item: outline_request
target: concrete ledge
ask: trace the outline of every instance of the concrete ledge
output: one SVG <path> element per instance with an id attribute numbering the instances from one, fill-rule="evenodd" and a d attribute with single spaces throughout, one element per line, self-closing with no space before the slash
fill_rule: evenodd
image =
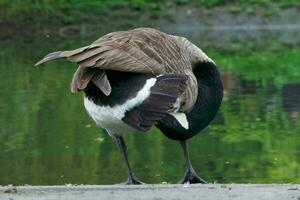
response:
<path id="1" fill-rule="evenodd" d="M 152 200 L 177 200 L 181 199 L 188 200 L 196 200 L 200 199 L 207 200 L 236 200 L 234 199 L 243 200 L 300 200 L 300 185 L 284 184 L 223 184 L 212 184 L 202 185 L 198 184 L 194 185 L 161 185 L 141 185 L 137 186 L 115 185 L 83 185 L 75 186 L 71 185 L 55 186 L 8 186 L 0 187 L 0 200 L 57 200 L 87 200 L 96 199 L 103 200 L 124 199 L 137 200 L 141 199 Z"/>

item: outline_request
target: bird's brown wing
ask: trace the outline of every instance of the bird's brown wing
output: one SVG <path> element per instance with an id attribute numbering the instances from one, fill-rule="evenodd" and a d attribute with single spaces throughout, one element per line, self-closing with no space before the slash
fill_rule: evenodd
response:
<path id="1" fill-rule="evenodd" d="M 65 58 L 70 61 L 79 64 L 79 67 L 74 75 L 71 87 L 73 92 L 75 92 L 79 89 L 84 89 L 89 81 L 93 81 L 98 86 L 102 83 L 107 83 L 101 89 L 104 93 L 109 94 L 111 90 L 109 82 L 106 77 L 105 72 L 100 76 L 94 79 L 93 74 L 94 70 L 91 68 L 99 68 L 105 70 L 111 70 L 132 72 L 157 75 L 165 72 L 164 70 L 163 59 L 160 55 L 160 53 L 152 47 L 156 45 L 150 44 L 160 41 L 162 33 L 158 31 L 157 32 L 125 31 L 123 32 L 116 32 L 108 34 L 100 38 L 90 45 L 73 50 L 67 51 L 61 51 L 48 54 L 40 61 L 35 65 L 38 65 L 56 59 Z"/>
<path id="2" fill-rule="evenodd" d="M 52 53 L 47 55 L 35 65 L 38 65 L 52 60 L 64 58 L 72 62 L 79 64 L 79 67 L 74 75 L 71 85 L 72 92 L 76 92 L 85 88 L 90 81 L 94 82 L 103 92 L 104 94 L 109 95 L 112 89 L 109 81 L 105 73 L 105 70 L 112 70 L 156 75 L 163 74 L 184 74 L 188 75 L 187 86 L 186 91 L 182 96 L 183 105 L 180 110 L 185 111 L 190 110 L 194 104 L 197 97 L 197 82 L 192 70 L 192 64 L 205 61 L 207 57 L 201 50 L 184 38 L 179 37 L 166 34 L 155 29 L 147 28 L 139 28 L 128 31 L 114 32 L 103 36 L 88 46 L 69 51 L 61 51 Z M 104 70 L 96 77 L 95 68 Z"/>

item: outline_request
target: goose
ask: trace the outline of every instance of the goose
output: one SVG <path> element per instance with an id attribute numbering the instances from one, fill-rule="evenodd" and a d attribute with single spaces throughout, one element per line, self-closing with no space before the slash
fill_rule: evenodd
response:
<path id="1" fill-rule="evenodd" d="M 184 37 L 168 34 L 153 28 L 138 28 L 130 30 L 108 33 L 89 45 L 73 50 L 52 52 L 35 64 L 39 65 L 49 61 L 64 58 L 79 65 L 73 76 L 71 84 L 71 90 L 74 94 L 80 91 L 84 91 L 84 106 L 90 117 L 114 139 L 126 166 L 128 179 L 124 184 L 144 184 L 134 174 L 128 160 L 126 144 L 123 138 L 125 134 L 134 133 L 142 133 L 148 131 L 152 126 L 156 126 L 167 138 L 178 141 L 181 145 L 185 160 L 185 169 L 183 178 L 178 183 L 206 183 L 196 172 L 191 163 L 187 140 L 200 132 L 212 121 L 219 109 L 223 96 L 223 86 L 218 68 L 214 61 L 210 58 L 199 48 Z"/>

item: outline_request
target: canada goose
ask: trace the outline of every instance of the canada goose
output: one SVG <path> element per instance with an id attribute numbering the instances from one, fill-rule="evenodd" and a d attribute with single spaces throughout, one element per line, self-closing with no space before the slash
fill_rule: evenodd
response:
<path id="1" fill-rule="evenodd" d="M 223 96 L 223 87 L 216 64 L 200 49 L 183 37 L 167 34 L 152 28 L 139 28 L 127 31 L 113 32 L 103 36 L 88 46 L 69 51 L 58 51 L 47 55 L 35 65 L 62 58 L 80 64 L 73 77 L 70 90 L 75 93 L 81 90 L 85 91 L 84 105 L 88 113 L 97 125 L 105 129 L 115 139 L 122 157 L 126 164 L 128 179 L 126 184 L 141 184 L 132 171 L 128 161 L 126 147 L 123 137 L 123 133 L 134 132 L 144 132 L 149 130 L 152 125 L 156 125 L 169 139 L 180 141 L 185 157 L 185 175 L 179 183 L 206 183 L 196 173 L 191 164 L 186 140 L 198 133 L 209 124 L 216 114 L 220 106 Z"/>

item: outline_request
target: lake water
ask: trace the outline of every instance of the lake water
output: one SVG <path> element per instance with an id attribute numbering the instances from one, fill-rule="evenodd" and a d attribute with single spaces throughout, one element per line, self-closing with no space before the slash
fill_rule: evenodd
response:
<path id="1" fill-rule="evenodd" d="M 225 95 L 220 112 L 209 127 L 189 141 L 192 162 L 199 175 L 209 182 L 228 183 L 300 183 L 300 56 L 299 41 L 285 43 L 279 30 L 271 34 L 265 33 L 261 36 L 237 38 L 231 36 L 229 40 L 224 30 L 219 30 L 220 37 L 201 37 L 210 34 L 209 29 L 202 33 L 194 29 L 192 33 L 181 30 L 181 35 L 191 36 L 191 40 L 200 46 L 220 67 L 225 88 Z M 125 181 L 126 177 L 125 168 L 113 140 L 89 118 L 83 107 L 82 94 L 76 95 L 70 93 L 69 85 L 76 66 L 65 61 L 57 61 L 41 67 L 33 67 L 34 63 L 47 53 L 58 50 L 73 49 L 90 43 L 102 34 L 86 36 L 78 35 L 53 35 L 46 33 L 39 38 L 18 38 L 2 40 L 0 58 L 0 185 L 12 184 L 17 185 L 92 184 L 111 184 Z M 182 177 L 184 160 L 180 146 L 177 142 L 169 140 L 160 133 L 158 129 L 154 128 L 146 134 L 127 135 L 125 139 L 127 143 L 131 165 L 139 178 L 146 183 L 175 183 Z M 300 34 L 299 30 L 283 32 L 284 37 L 292 38 L 295 33 Z"/>

